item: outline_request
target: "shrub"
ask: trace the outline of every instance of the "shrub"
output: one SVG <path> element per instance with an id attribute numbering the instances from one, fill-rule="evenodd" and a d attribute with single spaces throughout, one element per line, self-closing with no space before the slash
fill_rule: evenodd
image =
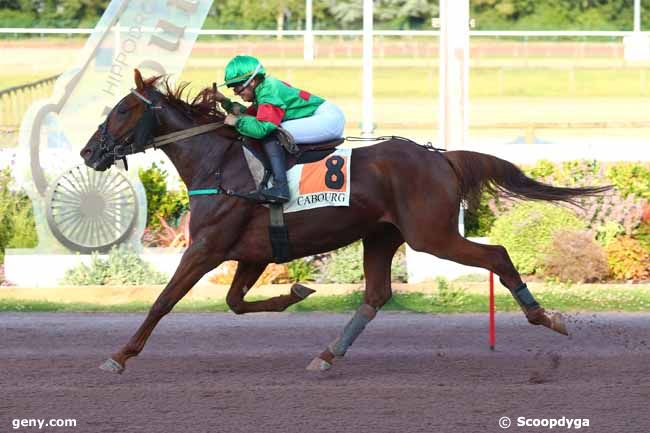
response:
<path id="1" fill-rule="evenodd" d="M 646 200 L 633 194 L 626 194 L 616 189 L 613 189 L 605 193 L 597 196 L 575 198 L 580 207 L 574 208 L 575 212 L 585 221 L 588 227 L 600 233 L 604 232 L 611 233 L 613 227 L 610 223 L 614 223 L 623 228 L 621 232 L 630 235 L 642 220 L 644 209 L 647 204 Z M 551 170 L 548 162 L 542 161 L 530 169 L 526 170 L 529 175 L 535 177 L 539 181 L 557 186 L 576 187 L 602 185 L 611 183 L 611 179 L 606 178 L 604 168 L 596 161 L 569 161 Z M 491 212 L 498 216 L 503 214 L 509 210 L 515 205 L 516 201 L 504 197 L 490 200 L 489 205 Z M 536 177 L 535 175 L 547 175 L 542 177 Z"/>
<path id="2" fill-rule="evenodd" d="M 585 197 L 578 200 L 582 207 L 574 209 L 587 223 L 588 227 L 599 231 L 603 231 L 603 227 L 611 223 L 617 224 L 621 231 L 629 236 L 641 222 L 646 203 L 644 199 L 639 199 L 632 195 L 630 195 L 626 198 L 618 191 L 612 190 L 600 196 L 590 197 Z"/>
<path id="3" fill-rule="evenodd" d="M 363 256 L 363 249 L 361 240 L 334 251 L 331 255 L 325 266 L 324 274 L 324 278 L 327 282 L 340 283 L 357 283 L 362 281 L 364 277 L 362 258 Z"/>
<path id="4" fill-rule="evenodd" d="M 34 26 L 35 17 L 32 13 L 24 11 L 14 10 L 2 8 L 0 11 L 0 26 L 9 28 L 13 27 L 18 28 L 29 28 Z"/>
<path id="5" fill-rule="evenodd" d="M 538 160 L 535 165 L 524 170 L 525 174 L 534 179 L 540 179 L 549 178 L 554 175 L 557 170 L 555 165 L 553 162 L 546 160 Z"/>
<path id="6" fill-rule="evenodd" d="M 166 275 L 153 269 L 150 264 L 141 259 L 134 251 L 126 248 L 114 248 L 110 251 L 107 259 L 101 259 L 97 254 L 93 254 L 90 266 L 82 264 L 65 272 L 63 283 L 71 285 L 131 285 L 154 284 L 164 284 L 169 279 Z"/>
<path id="7" fill-rule="evenodd" d="M 648 200 L 650 200 L 650 167 L 637 163 L 617 163 L 607 167 L 606 174 L 616 188 L 626 197 L 630 195 Z"/>
<path id="8" fill-rule="evenodd" d="M 230 284 L 234 277 L 237 267 L 238 261 L 226 261 L 219 266 L 218 271 L 209 277 L 208 281 L 212 283 L 221 285 L 226 284 Z"/>
<path id="9" fill-rule="evenodd" d="M 189 209 L 189 198 L 186 191 L 183 186 L 182 191 L 168 191 L 167 186 L 167 171 L 161 168 L 154 162 L 148 169 L 140 169 L 138 174 L 146 192 L 147 204 L 147 226 L 154 230 L 158 230 L 162 228 L 161 224 L 157 217 L 158 215 L 165 220 L 175 222 Z"/>
<path id="10" fill-rule="evenodd" d="M 609 221 L 602 225 L 601 225 L 596 228 L 596 240 L 600 245 L 604 246 L 608 245 L 619 236 L 625 233 L 625 228 L 618 223 L 613 221 Z"/>
<path id="11" fill-rule="evenodd" d="M 403 244 L 397 251 L 393 259 L 391 267 L 391 282 L 397 282 L 406 283 L 408 280 L 408 275 L 406 263 L 406 248 Z"/>
<path id="12" fill-rule="evenodd" d="M 592 282 L 602 280 L 609 275 L 607 257 L 602 247 L 594 241 L 592 233 L 585 231 L 572 231 L 560 230 L 555 232 L 550 246 L 542 264 L 544 276 L 570 282 Z"/>
<path id="13" fill-rule="evenodd" d="M 612 274 L 615 278 L 629 280 L 646 279 L 650 277 L 650 253 L 635 239 L 628 237 L 621 237 L 609 244 L 605 249 L 607 255 L 609 267 Z"/>
<path id="14" fill-rule="evenodd" d="M 312 259 L 310 258 L 302 258 L 291 261 L 287 265 L 288 277 L 291 282 L 301 282 L 314 281 L 316 278 L 317 269 Z"/>
<path id="15" fill-rule="evenodd" d="M 511 210 L 497 219 L 490 234 L 490 239 L 494 243 L 503 245 L 508 251 L 513 262 L 520 272 L 526 274 L 535 273 L 540 267 L 540 253 L 544 253 L 551 244 L 553 235 L 558 229 L 585 229 L 585 224 L 568 209 L 546 203 L 535 203 L 519 203 Z"/>
<path id="16" fill-rule="evenodd" d="M 600 232 L 607 231 L 611 232 L 611 226 L 605 227 L 609 223 L 615 223 L 622 227 L 623 233 L 630 235 L 634 229 L 640 224 L 646 202 L 642 194 L 635 194 L 631 192 L 643 190 L 630 185 L 633 178 L 624 173 L 638 174 L 641 167 L 636 164 L 624 163 L 616 164 L 605 170 L 597 161 L 572 161 L 563 163 L 562 170 L 544 181 L 563 186 L 579 187 L 609 184 L 613 183 L 615 188 L 599 196 L 581 197 L 577 199 L 581 207 L 574 209 L 587 223 L 588 227 Z"/>
<path id="17" fill-rule="evenodd" d="M 650 222 L 650 203 L 646 203 L 643 209 L 642 220 L 644 223 Z"/>
<path id="18" fill-rule="evenodd" d="M 539 181 L 557 186 L 588 186 L 613 184 L 615 189 L 602 196 L 579 198 L 578 201 L 584 210 L 576 209 L 586 221 L 589 227 L 600 232 L 606 231 L 611 232 L 612 226 L 602 227 L 612 220 L 623 228 L 622 233 L 629 235 L 644 217 L 650 218 L 650 209 L 647 203 L 650 198 L 650 165 L 637 163 L 617 163 L 605 168 L 599 162 L 584 160 L 570 161 L 559 164 L 544 160 L 540 160 L 535 165 L 522 168 L 528 176 Z M 483 236 L 490 231 L 496 217 L 504 214 L 515 205 L 516 201 L 502 197 L 494 197 L 483 194 L 480 203 L 472 204 L 465 214 L 465 228 L 467 236 Z"/>
<path id="19" fill-rule="evenodd" d="M 289 275 L 287 265 L 283 264 L 269 263 L 257 281 L 257 284 L 263 285 L 266 284 L 283 284 L 289 282 Z"/>
<path id="20" fill-rule="evenodd" d="M 334 251 L 324 265 L 323 274 L 323 278 L 324 282 L 340 283 L 358 283 L 364 280 L 363 259 L 363 245 L 361 241 L 357 241 L 347 246 Z M 407 279 L 407 275 L 405 259 L 405 250 L 403 246 L 396 252 L 391 265 L 391 280 L 405 282 Z"/>
<path id="21" fill-rule="evenodd" d="M 493 200 L 492 196 L 484 192 L 476 203 L 469 203 L 464 215 L 464 221 L 465 235 L 468 237 L 483 237 L 488 235 L 496 219 L 496 217 L 489 204 Z"/>
<path id="22" fill-rule="evenodd" d="M 554 184 L 566 186 L 582 186 L 599 184 L 608 182 L 599 181 L 604 177 L 604 171 L 599 161 L 593 160 L 575 160 L 562 162 L 560 168 L 553 173 Z"/>
<path id="23" fill-rule="evenodd" d="M 282 264 L 269 263 L 255 283 L 256 285 L 275 284 L 280 284 L 289 282 L 290 279 L 287 266 L 288 265 Z M 236 261 L 228 261 L 221 265 L 220 270 L 221 271 L 210 276 L 209 281 L 214 284 L 227 285 L 231 284 L 237 268 L 238 262 Z"/>
<path id="24" fill-rule="evenodd" d="M 467 297 L 467 293 L 461 288 L 451 283 L 443 277 L 437 277 L 435 280 L 437 288 L 434 297 L 434 303 L 438 305 L 456 306 L 463 303 Z"/>
<path id="25" fill-rule="evenodd" d="M 33 210 L 31 201 L 25 193 L 18 191 L 11 191 L 12 181 L 10 169 L 8 168 L 0 171 L 0 263 L 4 262 L 4 252 L 5 248 L 26 248 L 35 247 L 38 241 L 33 214 Z"/>
<path id="26" fill-rule="evenodd" d="M 650 253 L 650 221 L 646 221 L 640 225 L 635 232 L 633 237 Z"/>
<path id="27" fill-rule="evenodd" d="M 160 229 L 146 228 L 141 239 L 144 246 L 149 247 L 178 248 L 185 248 L 189 246 L 191 242 L 189 227 L 190 221 L 190 212 L 186 212 L 181 217 L 176 227 L 168 223 L 159 215 L 157 217 L 160 225 Z"/>

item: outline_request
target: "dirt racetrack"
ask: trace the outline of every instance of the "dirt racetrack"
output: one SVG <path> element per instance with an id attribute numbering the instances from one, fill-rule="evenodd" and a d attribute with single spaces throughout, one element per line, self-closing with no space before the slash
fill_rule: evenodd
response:
<path id="1" fill-rule="evenodd" d="M 571 316 L 571 339 L 527 324 L 521 314 L 497 314 L 497 347 L 494 353 L 487 348 L 487 317 L 483 315 L 420 315 L 404 313 L 380 313 L 343 359 L 328 373 L 311 374 L 303 368 L 342 328 L 351 315 L 313 313 L 236 316 L 229 314 L 171 314 L 160 323 L 142 354 L 129 363 L 122 376 L 105 373 L 96 368 L 108 355 L 123 344 L 141 322 L 143 314 L 114 314 L 0 313 L 0 433 L 13 431 L 73 433 L 108 432 L 289 432 L 499 432 L 499 418 L 509 416 L 513 424 L 507 431 L 568 431 L 567 427 L 517 427 L 517 419 L 589 419 L 588 428 L 583 422 L 580 431 L 622 433 L 650 431 L 650 347 L 650 314 L 583 314 Z M 13 419 L 55 419 L 76 419 L 77 427 L 12 429 Z"/>

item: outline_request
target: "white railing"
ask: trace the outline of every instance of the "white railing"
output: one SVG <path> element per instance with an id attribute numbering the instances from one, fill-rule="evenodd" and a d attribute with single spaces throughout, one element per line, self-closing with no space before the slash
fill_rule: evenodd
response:
<path id="1" fill-rule="evenodd" d="M 623 37 L 641 33 L 650 35 L 650 31 L 641 32 L 632 30 L 626 31 L 563 31 L 559 30 L 539 31 L 503 31 L 471 30 L 469 36 L 482 37 Z M 304 36 L 311 34 L 315 36 L 363 36 L 363 30 L 314 30 L 310 32 L 306 30 L 245 30 L 203 29 L 196 32 L 200 35 L 217 36 Z M 93 28 L 0 28 L 0 34 L 31 34 L 54 35 L 91 34 L 94 30 Z M 436 30 L 373 30 L 373 36 L 413 36 L 417 37 L 432 36 L 439 36 L 440 32 Z"/>

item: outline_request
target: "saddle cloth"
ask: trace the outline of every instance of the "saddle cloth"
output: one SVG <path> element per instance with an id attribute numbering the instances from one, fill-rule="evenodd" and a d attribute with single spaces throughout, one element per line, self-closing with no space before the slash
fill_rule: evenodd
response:
<path id="1" fill-rule="evenodd" d="M 289 202 L 284 204 L 285 213 L 330 206 L 349 206 L 350 190 L 350 173 L 352 149 L 345 148 L 323 153 L 325 157 L 314 162 L 298 163 L 288 170 L 287 175 L 291 198 Z M 256 185 L 260 185 L 264 180 L 266 170 L 264 164 L 256 152 L 251 151 L 248 147 L 244 146 L 243 148 L 247 163 Z M 269 184 L 273 181 L 269 178 Z"/>

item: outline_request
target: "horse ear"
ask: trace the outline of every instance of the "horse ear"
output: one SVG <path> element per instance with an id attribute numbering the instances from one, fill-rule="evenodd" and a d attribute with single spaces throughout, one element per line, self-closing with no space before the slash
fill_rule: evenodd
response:
<path id="1" fill-rule="evenodd" d="M 134 77 L 137 90 L 143 90 L 145 86 L 145 84 L 141 74 L 140 72 L 137 68 L 135 69 L 134 70 Z"/>

